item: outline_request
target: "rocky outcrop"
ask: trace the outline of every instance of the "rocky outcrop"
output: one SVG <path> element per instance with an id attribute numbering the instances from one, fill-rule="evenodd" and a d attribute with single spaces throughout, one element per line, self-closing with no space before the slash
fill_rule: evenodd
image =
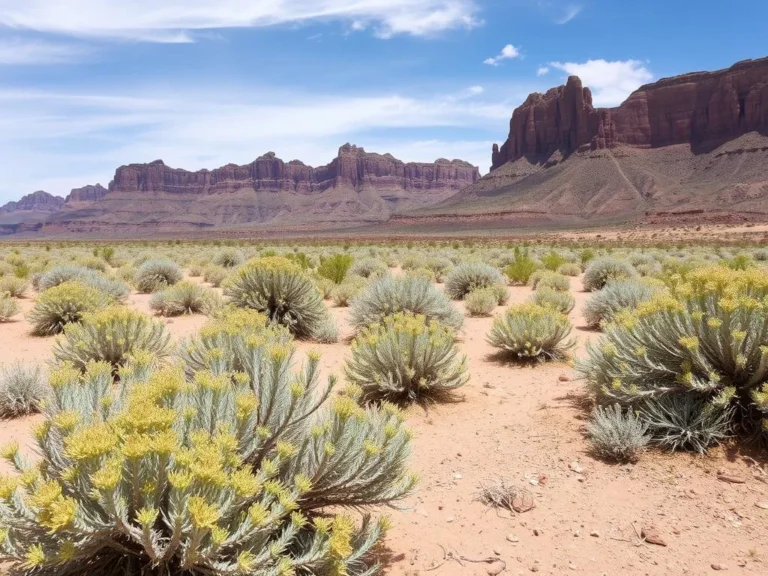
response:
<path id="1" fill-rule="evenodd" d="M 12 201 L 0 207 L 0 213 L 8 214 L 21 211 L 44 213 L 52 213 L 57 211 L 64 205 L 64 198 L 52 195 L 44 191 L 37 191 L 24 196 L 18 201 Z"/>
<path id="2" fill-rule="evenodd" d="M 740 62 L 725 70 L 693 73 L 666 79 L 641 87 L 617 108 L 594 108 L 589 88 L 583 87 L 580 78 L 570 76 L 565 85 L 550 90 L 544 94 L 533 93 L 513 112 L 508 138 L 501 147 L 494 144 L 492 155 L 492 170 L 523 157 L 536 162 L 544 162 L 557 152 L 567 155 L 583 148 L 598 150 L 624 145 L 641 148 L 654 148 L 688 143 L 694 151 L 711 149 L 749 132 L 768 134 L 768 58 Z"/>
<path id="3" fill-rule="evenodd" d="M 359 189 L 367 187 L 400 189 L 404 191 L 433 190 L 455 191 L 474 183 L 479 177 L 478 169 L 465 161 L 440 159 L 433 163 L 405 163 L 388 154 L 367 153 L 363 148 L 347 144 L 339 149 L 337 156 L 330 164 L 314 168 L 296 160 L 285 162 L 270 152 L 245 165 L 229 164 L 218 169 L 193 172 L 168 167 L 161 159 L 147 164 L 132 164 L 118 168 L 113 181 L 109 184 L 109 192 L 160 192 L 172 194 L 214 194 L 249 188 L 258 191 L 282 191 L 311 194 L 338 187 L 348 187 Z"/>
<path id="4" fill-rule="evenodd" d="M 100 183 L 95 185 L 89 185 L 79 188 L 72 189 L 70 193 L 65 200 L 65 204 L 70 205 L 80 203 L 94 202 L 99 200 L 105 196 L 108 191 Z"/>

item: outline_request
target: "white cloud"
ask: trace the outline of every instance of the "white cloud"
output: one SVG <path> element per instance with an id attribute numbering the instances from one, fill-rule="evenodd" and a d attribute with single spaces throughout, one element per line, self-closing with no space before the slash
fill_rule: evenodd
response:
<path id="1" fill-rule="evenodd" d="M 469 89 L 470 94 L 475 95 L 479 95 L 483 93 L 485 89 L 481 86 L 471 86 Z"/>
<path id="2" fill-rule="evenodd" d="M 34 65 L 57 64 L 79 61 L 88 55 L 90 51 L 86 47 L 77 45 L 51 42 L 39 40 L 20 38 L 2 38 L 0 42 L 0 65 Z"/>
<path id="3" fill-rule="evenodd" d="M 476 85 L 455 93 L 413 97 L 401 94 L 351 95 L 297 94 L 293 90 L 245 89 L 190 90 L 173 93 L 157 92 L 155 88 L 135 87 L 133 92 L 115 90 L 109 93 L 68 93 L 0 89 L 0 134 L 0 172 L 4 175 L 0 190 L 0 200 L 12 200 L 31 190 L 46 188 L 50 193 L 65 194 L 74 184 L 82 185 L 99 181 L 106 186 L 118 165 L 135 162 L 147 162 L 161 157 L 168 165 L 187 169 L 214 168 L 232 162 L 244 164 L 271 149 L 286 161 L 295 158 L 316 166 L 331 161 L 339 145 L 348 140 L 372 151 L 389 152 L 406 161 L 458 157 L 477 163 L 486 171 L 490 156 L 490 144 L 507 122 L 512 109 L 529 90 L 528 86 L 504 90 L 505 100 L 487 100 Z M 445 134 L 452 129 L 462 136 L 453 139 Z"/>
<path id="4" fill-rule="evenodd" d="M 518 49 L 511 44 L 508 44 L 502 48 L 501 52 L 497 56 L 488 58 L 484 60 L 484 64 L 495 66 L 498 66 L 502 60 L 509 59 L 514 59 L 519 57 L 520 53 Z"/>
<path id="5" fill-rule="evenodd" d="M 615 61 L 600 60 L 589 60 L 583 63 L 566 62 L 568 63 L 552 62 L 551 66 L 565 72 L 569 75 L 575 75 L 580 77 L 584 85 L 591 89 L 593 96 L 593 101 L 596 106 L 616 106 L 623 102 L 630 94 L 642 85 L 653 79 L 653 75 L 643 62 L 637 60 Z"/>
<path id="6" fill-rule="evenodd" d="M 332 20 L 347 22 L 354 31 L 372 27 L 378 36 L 387 38 L 399 34 L 426 36 L 457 28 L 471 28 L 480 24 L 476 0 L 216 0 L 136 0 L 119 2 L 112 0 L 0 0 L 0 27 L 71 35 L 82 37 L 100 37 L 152 42 L 193 42 L 195 31 L 226 28 L 262 27 L 282 24 Z"/>
<path id="7" fill-rule="evenodd" d="M 538 7 L 544 14 L 551 18 L 556 24 L 561 25 L 565 24 L 571 21 L 583 11 L 583 5 L 578 3 L 567 2 L 563 0 L 537 0 Z"/>
<path id="8" fill-rule="evenodd" d="M 550 70 L 549 67 L 543 66 L 537 69 L 536 75 L 540 77 L 548 74 Z"/>

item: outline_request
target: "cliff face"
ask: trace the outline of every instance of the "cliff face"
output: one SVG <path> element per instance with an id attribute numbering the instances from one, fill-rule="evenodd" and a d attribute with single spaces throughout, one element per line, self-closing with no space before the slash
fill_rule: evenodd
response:
<path id="1" fill-rule="evenodd" d="M 357 189 L 367 187 L 380 187 L 407 190 L 437 190 L 456 191 L 477 181 L 479 172 L 477 168 L 464 161 L 439 159 L 434 163 L 405 163 L 388 154 L 366 153 L 364 149 L 347 144 L 340 148 L 337 156 L 330 164 L 314 168 L 296 160 L 285 162 L 270 152 L 246 165 L 229 164 L 218 169 L 193 172 L 167 167 L 161 159 L 148 164 L 134 164 L 118 168 L 113 181 L 109 184 L 109 192 L 161 192 L 173 194 L 211 194 L 249 188 L 258 191 L 281 191 L 310 194 L 336 187 L 351 187 Z"/>
<path id="2" fill-rule="evenodd" d="M 98 201 L 107 194 L 107 189 L 99 184 L 94 185 L 89 185 L 79 188 L 72 189 L 65 201 L 65 205 L 71 205 L 77 203 L 81 203 Z"/>
<path id="3" fill-rule="evenodd" d="M 525 157 L 533 161 L 544 161 L 557 151 L 567 155 L 583 147 L 596 150 L 625 145 L 642 148 L 654 148 L 680 144 L 690 144 L 693 150 L 712 149 L 729 140 L 753 131 L 768 134 L 768 58 L 740 62 L 727 69 L 714 72 L 693 73 L 666 79 L 641 87 L 617 108 L 593 108 L 590 88 L 583 87 L 580 78 L 573 76 L 568 78 L 566 85 L 551 89 L 545 94 L 533 93 L 513 112 L 508 139 L 501 147 L 493 145 L 492 171 L 506 163 Z"/>
<path id="4" fill-rule="evenodd" d="M 44 191 L 38 191 L 24 196 L 18 201 L 12 201 L 0 207 L 0 213 L 4 213 L 8 214 L 20 211 L 24 211 L 44 213 L 52 213 L 57 211 L 64 205 L 64 199 L 58 196 L 52 195 Z"/>

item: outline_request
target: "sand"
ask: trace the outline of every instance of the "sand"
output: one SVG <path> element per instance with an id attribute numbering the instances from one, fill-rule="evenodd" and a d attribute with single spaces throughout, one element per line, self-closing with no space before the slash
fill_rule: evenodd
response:
<path id="1" fill-rule="evenodd" d="M 758 506 L 768 502 L 768 466 L 756 464 L 733 443 L 716 449 L 705 457 L 649 451 L 634 465 L 615 465 L 591 456 L 584 429 L 590 412 L 585 406 L 584 386 L 568 363 L 553 363 L 523 366 L 496 361 L 485 339 L 494 318 L 467 318 L 458 347 L 468 357 L 471 380 L 460 392 L 460 402 L 407 409 L 407 423 L 414 433 L 411 466 L 421 477 L 417 493 L 401 504 L 402 510 L 388 510 L 393 526 L 380 551 L 385 574 L 398 575 L 574 574 L 643 575 L 711 574 L 717 571 L 747 575 L 768 574 L 768 510 Z M 15 323 L 0 324 L 0 362 L 49 360 L 55 339 L 30 337 L 28 324 L 20 315 Z M 532 493 L 536 507 L 519 515 L 487 508 L 475 499 L 481 483 L 501 476 Z M 323 375 L 341 375 L 352 332 L 346 320 L 347 308 L 331 308 L 341 325 L 342 342 L 330 345 L 298 343 L 297 361 L 308 349 L 320 350 Z M 579 342 L 573 356 L 582 356 L 585 342 L 600 335 L 587 329 L 580 310 L 589 295 L 582 292 L 580 279 L 574 278 L 571 285 L 577 304 L 571 318 Z M 31 452 L 30 428 L 41 416 L 0 422 L 0 440 L 18 439 Z M 175 341 L 194 332 L 207 320 L 201 315 L 164 320 Z M 640 532 L 654 525 L 668 546 L 660 546 L 641 541 Z M 525 301 L 532 293 L 528 287 L 510 287 L 510 304 Z M 148 296 L 131 294 L 130 305 L 149 313 Z M 721 468 L 745 480 L 743 484 L 731 484 L 717 478 Z M 20 301 L 25 311 L 32 307 L 32 299 Z"/>

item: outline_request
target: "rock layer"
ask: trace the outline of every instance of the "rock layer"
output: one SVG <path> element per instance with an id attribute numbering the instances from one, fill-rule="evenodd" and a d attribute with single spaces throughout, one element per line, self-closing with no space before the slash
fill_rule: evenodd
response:
<path id="1" fill-rule="evenodd" d="M 0 207 L 0 213 L 4 213 L 8 214 L 23 211 L 46 213 L 52 213 L 58 211 L 64 204 L 64 198 L 52 195 L 44 191 L 37 191 L 24 196 L 18 201 L 11 201 Z"/>
<path id="2" fill-rule="evenodd" d="M 533 93 L 513 112 L 508 139 L 500 146 L 493 144 L 492 171 L 506 163 L 525 157 L 534 162 L 544 162 L 557 151 L 566 156 L 582 148 L 596 150 L 625 145 L 642 148 L 654 148 L 688 143 L 694 151 L 713 149 L 725 142 L 749 132 L 768 134 L 768 58 L 740 62 L 727 69 L 714 72 L 698 72 L 661 80 L 641 87 L 617 108 L 593 108 L 591 91 L 575 76 L 569 77 L 565 85 L 550 90 L 544 94 Z"/>

